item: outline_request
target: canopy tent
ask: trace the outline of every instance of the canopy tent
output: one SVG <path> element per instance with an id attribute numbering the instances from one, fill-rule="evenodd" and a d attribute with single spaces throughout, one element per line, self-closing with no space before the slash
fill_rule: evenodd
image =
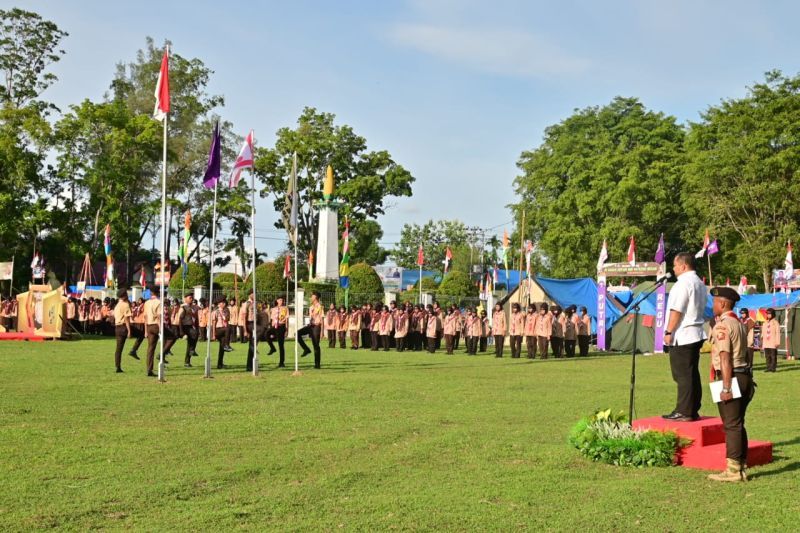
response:
<path id="1" fill-rule="evenodd" d="M 403 269 L 401 274 L 402 278 L 400 290 L 403 291 L 410 285 L 415 285 L 420 278 L 420 269 Z M 441 277 L 439 273 L 434 271 L 422 270 L 422 277 L 434 279 L 436 282 L 441 281 Z"/>

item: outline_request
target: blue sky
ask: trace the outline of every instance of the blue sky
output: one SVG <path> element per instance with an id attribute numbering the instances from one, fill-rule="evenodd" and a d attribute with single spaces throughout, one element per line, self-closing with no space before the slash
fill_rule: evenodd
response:
<path id="1" fill-rule="evenodd" d="M 84 98 L 99 99 L 107 89 L 117 62 L 131 60 L 149 35 L 159 42 L 169 38 L 180 55 L 201 58 L 214 72 L 209 92 L 225 95 L 227 105 L 220 111 L 242 134 L 254 127 L 259 144 L 273 144 L 276 129 L 293 124 L 305 105 L 331 112 L 366 138 L 370 149 L 386 149 L 417 178 L 412 199 L 390 200 L 392 207 L 382 219 L 387 247 L 397 240 L 403 224 L 441 218 L 459 219 L 469 225 L 494 228 L 498 235 L 511 218 L 506 205 L 514 201 L 513 181 L 520 152 L 540 145 L 546 126 L 558 122 L 578 108 L 608 103 L 615 95 L 639 97 L 648 107 L 676 116 L 681 122 L 698 119 L 700 111 L 724 98 L 743 96 L 746 86 L 762 79 L 765 71 L 777 68 L 796 75 L 800 36 L 796 29 L 800 5 L 791 2 L 693 1 L 472 1 L 468 0 L 229 2 L 140 0 L 135 2 L 29 0 L 18 5 L 40 13 L 71 34 L 63 43 L 67 54 L 54 69 L 61 80 L 45 95 L 63 108 Z M 279 239 L 281 233 L 274 229 L 271 202 L 258 200 L 257 235 Z M 272 256 L 283 246 L 279 240 L 261 240 L 258 245 Z"/>

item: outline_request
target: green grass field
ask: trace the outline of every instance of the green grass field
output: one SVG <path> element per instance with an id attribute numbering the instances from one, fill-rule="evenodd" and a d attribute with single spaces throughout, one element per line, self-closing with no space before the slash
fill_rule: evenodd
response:
<path id="1" fill-rule="evenodd" d="M 631 469 L 587 462 L 566 444 L 568 431 L 579 418 L 602 406 L 627 411 L 630 358 L 618 355 L 566 360 L 533 361 L 477 357 L 324 349 L 322 370 L 313 370 L 311 358 L 301 359 L 302 377 L 275 368 L 275 357 L 262 357 L 262 374 L 257 379 L 244 372 L 244 344 L 226 357 L 231 368 L 215 372 L 213 380 L 203 380 L 201 358 L 188 370 L 175 355 L 165 385 L 145 376 L 143 362 L 124 357 L 125 374 L 113 374 L 113 340 L 89 340 L 77 342 L 0 343 L 0 530 L 119 528 L 155 530 L 459 530 L 680 531 L 693 530 L 744 531 L 795 530 L 800 512 L 800 468 L 799 363 L 781 361 L 778 374 L 757 373 L 758 391 L 748 414 L 749 436 L 775 442 L 775 463 L 751 470 L 752 481 L 744 485 L 721 485 L 706 480 L 704 472 L 680 468 Z M 674 392 L 666 356 L 639 357 L 637 410 L 640 416 L 656 416 L 673 408 Z M 703 414 L 716 414 L 716 408 L 705 401 Z"/>

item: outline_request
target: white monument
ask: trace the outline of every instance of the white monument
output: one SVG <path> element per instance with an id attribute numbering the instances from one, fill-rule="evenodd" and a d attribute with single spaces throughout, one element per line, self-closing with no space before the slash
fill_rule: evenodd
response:
<path id="1" fill-rule="evenodd" d="M 338 208 L 342 204 L 334 199 L 334 187 L 333 168 L 329 165 L 326 171 L 326 176 L 323 193 L 323 200 L 316 203 L 319 210 L 319 222 L 316 257 L 315 274 L 314 278 L 318 281 L 338 282 L 339 276 L 338 245 Z"/>

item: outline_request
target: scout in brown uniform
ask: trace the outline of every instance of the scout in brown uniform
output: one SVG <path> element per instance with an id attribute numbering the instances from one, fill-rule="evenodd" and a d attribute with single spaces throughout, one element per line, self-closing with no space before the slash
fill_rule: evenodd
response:
<path id="1" fill-rule="evenodd" d="M 227 307 L 227 302 L 223 297 L 217 301 L 217 306 L 212 312 L 210 317 L 212 326 L 212 336 L 211 340 L 218 340 L 219 344 L 217 369 L 221 369 L 225 368 L 224 361 L 224 355 L 228 341 L 228 336 L 230 332 L 230 311 Z"/>
<path id="2" fill-rule="evenodd" d="M 328 340 L 329 348 L 336 348 L 336 333 L 338 326 L 338 314 L 335 307 L 335 304 L 331 303 L 328 311 L 325 316 L 325 332 Z"/>
<path id="3" fill-rule="evenodd" d="M 197 329 L 198 321 L 196 310 L 194 306 L 194 299 L 192 295 L 185 295 L 183 305 L 179 308 L 177 320 L 180 328 L 181 335 L 186 337 L 187 342 L 184 366 L 191 367 L 191 357 L 197 355 L 196 351 L 196 346 L 198 339 L 198 333 Z"/>
<path id="4" fill-rule="evenodd" d="M 370 340 L 371 310 L 371 304 L 367 303 L 362 306 L 362 309 L 360 315 L 360 330 L 361 338 L 360 347 L 365 350 L 370 344 Z"/>
<path id="5" fill-rule="evenodd" d="M 564 335 L 564 343 L 566 355 L 569 358 L 574 357 L 577 337 L 577 330 L 576 317 L 574 314 L 576 310 L 575 305 L 570 305 L 565 311 L 562 319 Z"/>
<path id="6" fill-rule="evenodd" d="M 313 291 L 311 295 L 311 302 L 309 310 L 310 323 L 297 331 L 298 342 L 303 350 L 303 357 L 311 353 L 301 336 L 308 334 L 311 339 L 314 351 L 315 362 L 314 367 L 318 369 L 321 368 L 321 360 L 320 337 L 325 315 L 324 309 L 319 301 L 320 295 L 318 291 Z"/>
<path id="7" fill-rule="evenodd" d="M 503 356 L 504 342 L 507 329 L 506 326 L 506 318 L 505 313 L 501 305 L 499 304 L 495 304 L 492 316 L 492 334 L 494 338 L 495 348 L 495 357 L 499 358 Z"/>
<path id="8" fill-rule="evenodd" d="M 154 358 L 155 351 L 159 340 L 161 309 L 161 303 L 156 292 L 153 291 L 149 300 L 145 302 L 143 311 L 148 342 L 147 355 L 147 376 L 154 377 L 157 375 L 153 372 Z"/>
<path id="9" fill-rule="evenodd" d="M 239 313 L 238 296 L 237 299 L 230 299 L 228 306 L 229 316 L 230 314 L 229 323 L 229 330 L 227 340 L 227 346 L 225 351 L 232 351 L 231 343 L 236 342 L 238 338 L 238 311 Z"/>
<path id="10" fill-rule="evenodd" d="M 481 323 L 481 337 L 479 343 L 479 352 L 484 354 L 487 350 L 488 346 L 488 338 L 490 334 L 491 330 L 488 317 L 486 311 L 482 309 L 479 314 L 479 316 Z"/>
<path id="11" fill-rule="evenodd" d="M 524 335 L 526 343 L 527 354 L 527 358 L 535 360 L 537 348 L 536 327 L 538 320 L 538 315 L 536 312 L 536 306 L 532 303 L 528 305 L 526 318 L 525 320 Z"/>
<path id="12" fill-rule="evenodd" d="M 131 319 L 131 333 L 133 338 L 135 338 L 135 342 L 128 355 L 138 360 L 139 358 L 137 353 L 138 349 L 146 337 L 146 332 L 144 316 L 144 298 L 139 298 L 131 307 L 132 318 Z"/>
<path id="13" fill-rule="evenodd" d="M 270 310 L 270 328 L 267 337 L 270 348 L 269 356 L 276 351 L 273 342 L 277 340 L 279 352 L 279 362 L 278 367 L 285 367 L 285 354 L 284 341 L 286 336 L 289 313 L 288 309 L 284 304 L 284 297 L 278 297 L 274 305 Z"/>
<path id="14" fill-rule="evenodd" d="M 370 330 L 371 340 L 370 346 L 372 351 L 377 351 L 379 348 L 379 340 L 380 324 L 379 324 L 381 313 L 381 303 L 376 303 L 373 310 L 371 312 L 370 323 L 371 332 Z"/>
<path id="15" fill-rule="evenodd" d="M 393 317 L 388 307 L 384 307 L 381 313 L 379 321 L 379 329 L 380 345 L 384 351 L 389 351 L 390 345 L 390 338 L 392 334 L 393 326 Z"/>
<path id="16" fill-rule="evenodd" d="M 549 311 L 547 303 L 542 303 L 539 308 L 539 315 L 537 321 L 536 332 L 538 345 L 538 349 L 542 359 L 548 359 L 548 348 L 552 334 L 553 324 L 553 316 Z"/>
<path id="17" fill-rule="evenodd" d="M 357 306 L 351 306 L 351 309 L 348 329 L 350 338 L 351 349 L 357 350 L 359 347 L 361 328 L 362 314 Z"/>
<path id="18" fill-rule="evenodd" d="M 247 329 L 248 317 L 248 302 L 242 303 L 239 307 L 237 324 L 239 335 L 239 343 L 246 343 L 249 338 L 249 330 Z M 253 317 L 252 313 L 249 320 L 250 324 L 250 330 L 252 330 Z"/>
<path id="19" fill-rule="evenodd" d="M 450 309 L 445 317 L 443 321 L 443 333 L 445 341 L 446 354 L 453 354 L 454 346 L 454 335 L 457 324 L 458 318 L 452 309 Z"/>
<path id="20" fill-rule="evenodd" d="M 394 322 L 394 334 L 397 352 L 403 352 L 406 348 L 406 339 L 408 334 L 410 322 L 410 317 L 408 313 L 402 310 L 400 310 L 397 317 Z"/>
<path id="21" fill-rule="evenodd" d="M 743 308 L 739 310 L 740 321 L 747 330 L 748 359 L 752 361 L 754 360 L 754 354 L 755 350 L 754 335 L 756 323 L 750 316 L 748 308 Z"/>
<path id="22" fill-rule="evenodd" d="M 345 306 L 340 306 L 338 314 L 338 318 L 336 331 L 339 342 L 339 346 L 342 350 L 346 348 L 346 342 L 347 332 L 349 328 L 349 315 Z"/>
<path id="23" fill-rule="evenodd" d="M 438 330 L 437 325 L 438 322 L 434 310 L 431 308 L 428 312 L 426 324 L 426 336 L 427 348 L 429 353 L 434 353 L 436 349 L 437 335 Z"/>
<path id="24" fill-rule="evenodd" d="M 115 364 L 117 373 L 122 373 L 121 362 L 122 353 L 126 339 L 131 335 L 131 309 L 128 300 L 127 291 L 121 289 L 118 294 L 119 299 L 113 310 L 113 315 L 115 327 L 116 346 L 115 355 Z"/>
<path id="25" fill-rule="evenodd" d="M 487 331 L 485 321 L 476 311 L 471 311 L 472 322 L 469 328 L 471 339 L 471 346 L 469 346 L 471 355 L 476 355 L 480 346 L 483 346 L 482 350 L 485 351 L 485 342 Z"/>
<path id="26" fill-rule="evenodd" d="M 564 340 L 564 324 L 562 310 L 559 305 L 554 305 L 552 308 L 552 318 L 551 347 L 553 354 L 555 358 L 561 358 L 563 354 Z"/>
<path id="27" fill-rule="evenodd" d="M 740 322 L 732 310 L 735 302 L 739 300 L 738 292 L 728 287 L 714 287 L 710 294 L 714 296 L 713 311 L 717 321 L 712 334 L 713 341 L 711 359 L 716 379 L 723 381 L 723 386 L 718 409 L 725 428 L 727 468 L 721 473 L 708 476 L 711 480 L 739 482 L 747 480 L 746 469 L 748 442 L 747 433 L 744 426 L 746 410 L 754 394 L 754 385 L 752 375 L 752 359 L 748 358 L 746 326 Z M 738 382 L 742 397 L 734 399 L 732 395 L 732 381 L 734 377 Z"/>
<path id="28" fill-rule="evenodd" d="M 521 307 L 517 302 L 512 305 L 512 312 L 510 320 L 509 332 L 512 358 L 520 358 L 521 354 L 521 344 L 524 333 L 525 325 L 525 314 L 522 314 Z"/>
<path id="29" fill-rule="evenodd" d="M 770 308 L 765 311 L 767 320 L 761 327 L 762 335 L 762 343 L 764 355 L 766 362 L 766 367 L 765 372 L 776 372 L 777 368 L 777 355 L 780 344 L 780 324 L 776 318 L 775 310 Z"/>
<path id="30" fill-rule="evenodd" d="M 579 351 L 580 356 L 584 357 L 588 356 L 589 347 L 591 335 L 591 320 L 588 314 L 588 309 L 583 305 L 580 309 L 580 314 L 577 332 Z"/>

